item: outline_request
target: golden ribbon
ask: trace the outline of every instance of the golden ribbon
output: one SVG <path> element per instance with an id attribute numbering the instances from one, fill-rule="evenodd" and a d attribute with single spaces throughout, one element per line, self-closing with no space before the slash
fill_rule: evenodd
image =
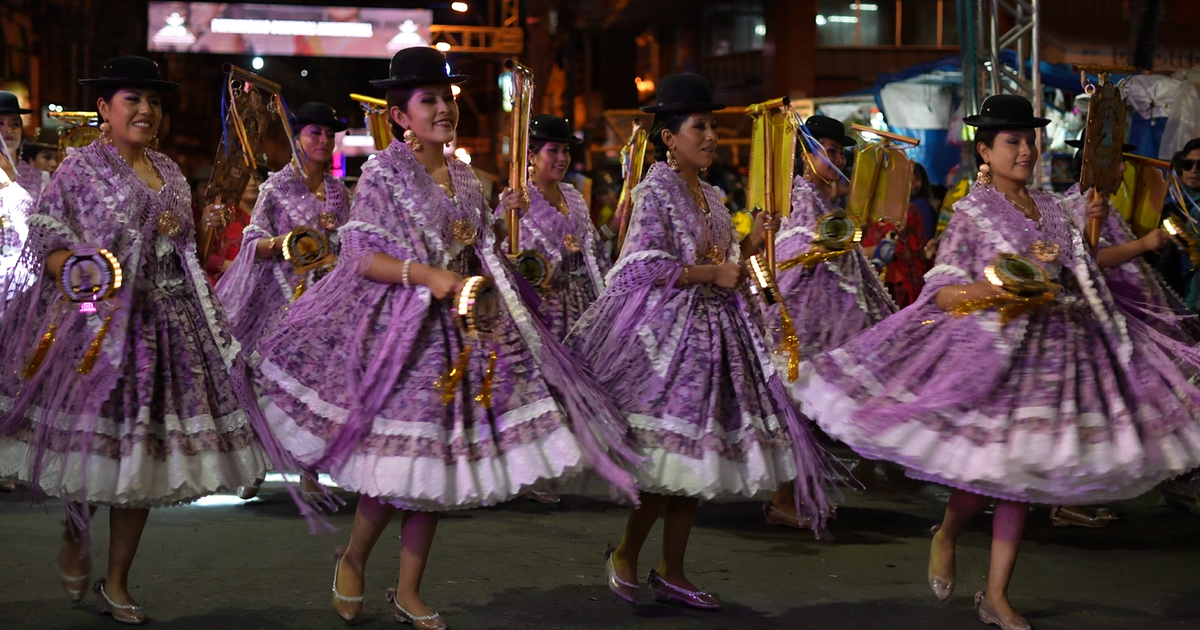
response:
<path id="1" fill-rule="evenodd" d="M 802 265 L 806 269 L 811 269 L 821 263 L 847 254 L 853 251 L 853 247 L 849 249 L 829 251 L 821 251 L 813 249 L 801 255 L 777 264 L 777 270 L 782 271 Z"/>
<path id="2" fill-rule="evenodd" d="M 948 312 L 956 317 L 962 317 L 971 313 L 995 308 L 999 312 L 1001 326 L 1005 325 L 1017 318 L 1033 312 L 1053 300 L 1055 296 L 1054 292 L 1047 292 L 1040 295 L 1028 297 L 1006 294 L 962 301 L 949 308 Z"/>

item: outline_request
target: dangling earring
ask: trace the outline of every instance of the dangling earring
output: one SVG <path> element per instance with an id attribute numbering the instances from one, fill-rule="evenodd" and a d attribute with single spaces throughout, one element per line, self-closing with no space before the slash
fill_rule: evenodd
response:
<path id="1" fill-rule="evenodd" d="M 111 145 L 113 141 L 111 133 L 112 126 L 109 122 L 104 122 L 99 125 L 100 134 L 99 137 L 100 142 L 107 145 Z"/>
<path id="2" fill-rule="evenodd" d="M 159 139 L 156 134 L 152 139 L 148 145 L 148 148 L 153 151 L 158 151 L 160 146 Z"/>
<path id="3" fill-rule="evenodd" d="M 527 174 L 530 179 L 535 179 L 535 168 L 533 163 L 529 163 L 527 167 Z"/>
<path id="4" fill-rule="evenodd" d="M 674 154 L 670 149 L 666 153 L 666 158 L 668 167 L 675 172 L 679 172 L 679 165 L 677 160 Z"/>
<path id="5" fill-rule="evenodd" d="M 977 174 L 977 183 L 981 185 L 989 185 L 993 182 L 990 173 L 990 166 L 986 163 L 979 166 Z"/>
<path id="6" fill-rule="evenodd" d="M 423 146 L 413 130 L 408 129 L 403 132 L 404 141 L 413 152 L 420 152 Z"/>

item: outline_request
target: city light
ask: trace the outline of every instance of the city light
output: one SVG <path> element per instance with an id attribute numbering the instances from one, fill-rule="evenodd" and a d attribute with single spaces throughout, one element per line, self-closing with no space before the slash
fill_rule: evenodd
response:
<path id="1" fill-rule="evenodd" d="M 254 70 L 260 70 L 264 67 L 265 63 L 262 57 L 257 56 L 252 59 L 251 65 Z"/>
<path id="2" fill-rule="evenodd" d="M 767 32 L 767 28 L 765 24 L 759 24 L 755 26 L 754 31 L 757 36 L 765 36 Z"/>
<path id="3" fill-rule="evenodd" d="M 840 23 L 853 24 L 859 21 L 858 17 L 852 16 L 833 15 L 828 17 L 828 21 L 832 23 Z"/>
<path id="4" fill-rule="evenodd" d="M 878 11 L 878 5 L 874 4 L 857 3 L 853 3 L 849 5 L 850 10 L 869 11 Z"/>
<path id="5" fill-rule="evenodd" d="M 465 164 L 470 164 L 472 160 L 470 153 L 464 148 L 460 147 L 454 151 L 454 156 Z"/>
<path id="6" fill-rule="evenodd" d="M 436 49 L 444 53 L 449 51 L 451 49 L 451 45 L 446 42 L 438 42 L 435 46 Z"/>
<path id="7" fill-rule="evenodd" d="M 461 92 L 461 87 L 457 85 L 453 85 L 451 86 L 452 92 L 452 94 L 457 97 Z"/>
<path id="8" fill-rule="evenodd" d="M 308 76 L 308 72 L 306 69 L 302 69 L 300 73 L 302 77 L 306 77 Z"/>
<path id="9" fill-rule="evenodd" d="M 816 17 L 816 25 L 823 26 L 827 24 L 827 20 L 825 16 L 818 14 Z"/>
<path id="10" fill-rule="evenodd" d="M 466 2 L 453 2 L 451 5 L 452 10 L 462 13 L 467 11 L 469 7 Z"/>

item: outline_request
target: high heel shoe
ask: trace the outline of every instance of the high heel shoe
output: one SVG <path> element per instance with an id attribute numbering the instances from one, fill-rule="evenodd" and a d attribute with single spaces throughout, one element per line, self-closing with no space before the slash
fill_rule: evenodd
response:
<path id="1" fill-rule="evenodd" d="M 931 543 L 930 561 L 927 573 L 927 578 L 929 586 L 939 601 L 945 601 L 951 597 L 955 588 L 955 581 L 954 579 L 936 575 L 934 567 L 932 545 L 937 543 Z"/>
<path id="2" fill-rule="evenodd" d="M 615 548 L 610 546 L 606 548 L 605 557 L 605 574 L 607 583 L 610 590 L 619 597 L 631 604 L 636 604 L 640 588 L 639 584 L 632 584 L 621 579 L 616 572 L 613 559 Z"/>
<path id="3" fill-rule="evenodd" d="M 340 568 L 340 561 L 345 553 L 345 548 L 338 548 L 335 554 L 335 569 L 332 587 L 332 602 L 336 613 L 347 623 L 353 622 L 361 612 L 363 607 L 363 596 L 352 597 L 343 595 L 339 592 L 337 587 Z M 341 603 L 354 605 L 347 609 L 340 606 Z"/>
<path id="4" fill-rule="evenodd" d="M 413 614 L 401 606 L 396 599 L 396 589 L 387 589 L 386 598 L 395 621 L 402 624 L 406 623 L 412 625 L 418 630 L 448 630 L 448 626 L 436 610 L 431 615 L 418 616 Z"/>
<path id="5" fill-rule="evenodd" d="M 651 569 L 648 575 L 647 581 L 656 602 L 665 603 L 673 601 L 681 603 L 689 607 L 704 610 L 715 610 L 721 607 L 719 600 L 710 594 L 702 591 L 692 591 L 669 583 L 658 574 L 656 570 Z"/>
<path id="6" fill-rule="evenodd" d="M 104 589 L 105 579 L 101 578 L 97 580 L 93 588 L 94 592 L 97 596 L 97 610 L 102 615 L 110 615 L 114 621 L 128 625 L 140 625 L 146 622 L 147 618 L 142 608 L 137 604 L 127 605 L 117 604 L 108 597 Z"/>
<path id="7" fill-rule="evenodd" d="M 1018 615 L 1003 617 L 992 608 L 985 600 L 985 593 L 981 591 L 976 593 L 974 600 L 976 609 L 981 622 L 987 624 L 999 626 L 1003 630 L 1032 630 L 1031 626 L 1022 616 Z"/>

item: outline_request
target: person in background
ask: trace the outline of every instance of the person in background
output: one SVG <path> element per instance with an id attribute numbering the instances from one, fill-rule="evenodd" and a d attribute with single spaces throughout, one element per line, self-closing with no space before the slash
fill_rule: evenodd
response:
<path id="1" fill-rule="evenodd" d="M 939 213 L 934 200 L 930 183 L 926 169 L 918 162 L 913 162 L 913 176 L 911 182 L 911 191 L 910 202 L 918 211 L 922 221 L 926 241 L 933 238 L 937 228 Z"/>
<path id="2" fill-rule="evenodd" d="M 259 196 L 259 188 L 266 178 L 267 173 L 264 167 L 252 171 L 238 204 L 230 207 L 229 221 L 225 229 L 218 236 L 206 261 L 206 272 L 210 281 L 215 285 L 234 260 L 241 248 L 243 231 L 249 222 L 253 210 Z"/>
<path id="3" fill-rule="evenodd" d="M 1176 153 L 1172 161 L 1172 167 L 1179 179 L 1184 199 L 1175 199 L 1169 195 L 1163 209 L 1163 216 L 1175 215 L 1186 220 L 1200 220 L 1200 138 L 1195 138 L 1186 143 L 1182 150 Z M 1195 270 L 1188 252 L 1178 245 L 1170 244 L 1157 254 L 1155 266 L 1169 287 L 1184 298 L 1191 311 L 1197 311 L 1197 296 L 1194 291 L 1190 291 Z"/>
<path id="4" fill-rule="evenodd" d="M 58 167 L 59 159 L 58 134 L 57 130 L 44 128 L 38 130 L 34 140 L 25 142 L 21 147 L 20 159 L 30 164 L 40 171 L 52 175 Z"/>

